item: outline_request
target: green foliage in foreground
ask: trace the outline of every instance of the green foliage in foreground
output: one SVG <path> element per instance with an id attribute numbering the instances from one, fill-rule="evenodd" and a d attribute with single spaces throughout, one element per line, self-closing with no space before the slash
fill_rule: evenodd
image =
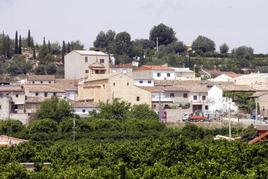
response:
<path id="1" fill-rule="evenodd" d="M 19 134 L 25 138 L 29 138 L 31 142 L 8 148 L 0 148 L 0 178 L 265 178 L 268 174 L 268 144 L 249 145 L 245 142 L 214 141 L 212 137 L 217 134 L 225 134 L 229 131 L 225 128 L 210 130 L 201 128 L 191 124 L 188 124 L 182 129 L 177 128 L 173 129 L 168 128 L 158 122 L 158 120 L 130 119 L 126 120 L 82 119 L 77 120 L 76 137 L 76 141 L 72 141 L 72 119 L 67 118 L 57 123 L 49 119 L 35 121 L 25 128 L 17 127 L 17 129 L 10 133 L 15 136 Z M 27 171 L 19 162 L 34 162 L 36 167 L 35 171 Z M 234 133 L 247 135 L 247 130 L 234 129 Z M 51 162 L 51 166 L 43 166 L 41 162 Z M 6 125 L 10 126 L 10 122 L 3 124 L 0 122 L 2 129 Z M 252 127 L 250 130 L 252 134 Z"/>

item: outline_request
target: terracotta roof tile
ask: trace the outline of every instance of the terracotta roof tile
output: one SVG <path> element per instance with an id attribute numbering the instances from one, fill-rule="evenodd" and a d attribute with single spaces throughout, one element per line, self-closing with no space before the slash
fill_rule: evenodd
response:
<path id="1" fill-rule="evenodd" d="M 29 75 L 28 77 L 27 75 L 27 80 L 30 81 L 54 81 L 55 79 L 55 75 Z"/>

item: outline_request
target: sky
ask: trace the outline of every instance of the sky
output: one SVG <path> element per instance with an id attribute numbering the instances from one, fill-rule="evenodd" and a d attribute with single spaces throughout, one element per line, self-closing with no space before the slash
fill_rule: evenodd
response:
<path id="1" fill-rule="evenodd" d="M 111 29 L 117 32 L 127 31 L 131 36 L 132 39 L 149 38 L 150 29 L 154 26 L 163 23 L 171 27 L 175 30 L 177 38 L 189 46 L 199 34 L 210 38 L 215 41 L 217 50 L 222 43 L 226 43 L 232 48 L 244 45 L 253 47 L 256 53 L 268 53 L 268 23 L 265 21 L 268 16 L 268 0 L 163 0 L 0 0 L 0 29 L 12 37 L 14 37 L 16 29 L 23 36 L 27 37 L 27 30 L 30 29 L 35 41 L 40 43 L 44 37 L 52 42 L 57 41 L 60 43 L 64 40 L 66 41 L 79 40 L 88 48 L 92 46 L 97 35 L 101 30 L 106 31 Z"/>

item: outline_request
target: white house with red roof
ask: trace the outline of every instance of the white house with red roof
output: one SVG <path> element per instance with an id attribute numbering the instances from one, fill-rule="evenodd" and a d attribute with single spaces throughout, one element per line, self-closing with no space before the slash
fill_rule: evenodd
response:
<path id="1" fill-rule="evenodd" d="M 174 68 L 166 66 L 148 65 L 143 65 L 133 72 L 133 74 L 134 84 L 137 86 L 154 86 L 154 80 L 175 80 L 176 78 L 175 72 Z"/>

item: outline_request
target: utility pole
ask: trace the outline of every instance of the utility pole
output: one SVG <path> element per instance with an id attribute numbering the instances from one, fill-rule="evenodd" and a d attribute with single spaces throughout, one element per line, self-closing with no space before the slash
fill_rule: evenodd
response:
<path id="1" fill-rule="evenodd" d="M 255 103 L 255 117 L 254 124 L 258 119 L 258 107 L 257 98 L 256 96 Z"/>
<path id="2" fill-rule="evenodd" d="M 229 136 L 231 139 L 231 117 L 230 108 L 231 100 L 229 97 L 228 106 L 229 104 L 228 108 L 228 112 L 229 124 Z"/>

